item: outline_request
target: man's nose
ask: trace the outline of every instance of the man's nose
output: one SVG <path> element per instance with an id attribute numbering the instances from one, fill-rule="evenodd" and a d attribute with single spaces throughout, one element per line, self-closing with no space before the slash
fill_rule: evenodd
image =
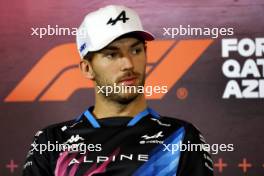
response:
<path id="1" fill-rule="evenodd" d="M 132 58 L 128 55 L 124 55 L 121 60 L 121 71 L 129 70 L 133 70 L 134 68 L 134 64 Z"/>

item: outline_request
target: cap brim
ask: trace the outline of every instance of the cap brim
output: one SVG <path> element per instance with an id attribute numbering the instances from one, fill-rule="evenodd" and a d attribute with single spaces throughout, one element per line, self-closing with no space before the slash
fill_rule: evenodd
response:
<path id="1" fill-rule="evenodd" d="M 105 43 L 99 47 L 97 48 L 91 49 L 87 52 L 95 52 L 100 50 L 104 48 L 111 43 L 117 39 L 118 39 L 126 35 L 133 34 L 131 35 L 135 34 L 134 35 L 139 37 L 147 41 L 151 41 L 155 39 L 154 34 L 153 36 L 150 32 L 144 31 L 131 31 L 126 33 L 125 33 L 121 35 L 115 36 L 114 36 L 111 38 L 107 40 L 109 41 L 105 41 Z"/>
<path id="2" fill-rule="evenodd" d="M 151 41 L 155 39 L 154 35 L 149 32 L 145 31 L 135 31 L 130 33 L 134 33 L 137 34 L 147 41 Z"/>

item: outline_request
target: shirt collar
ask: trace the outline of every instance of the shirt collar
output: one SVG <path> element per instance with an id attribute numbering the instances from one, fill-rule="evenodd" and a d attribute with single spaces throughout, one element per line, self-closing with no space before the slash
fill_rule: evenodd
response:
<path id="1" fill-rule="evenodd" d="M 140 112 L 136 115 L 128 122 L 127 126 L 133 126 L 139 122 L 140 120 L 149 115 L 153 116 L 155 118 L 160 118 L 160 116 L 157 112 L 152 109 L 148 107 L 147 108 Z M 93 115 L 92 112 L 94 108 L 94 106 L 92 106 L 90 107 L 82 113 L 82 115 L 77 118 L 76 121 L 78 121 L 84 116 L 94 128 L 100 128 L 101 126 L 97 120 Z"/>

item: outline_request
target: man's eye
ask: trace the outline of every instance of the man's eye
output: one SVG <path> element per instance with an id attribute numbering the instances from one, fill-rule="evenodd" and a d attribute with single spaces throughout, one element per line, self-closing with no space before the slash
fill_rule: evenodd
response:
<path id="1" fill-rule="evenodd" d="M 134 55 L 138 54 L 142 52 L 142 48 L 136 48 L 132 49 L 132 54 L 134 54 Z"/>
<path id="2" fill-rule="evenodd" d="M 105 54 L 105 57 L 109 59 L 112 59 L 117 57 L 119 55 L 117 53 L 113 52 L 114 53 L 109 53 Z"/>

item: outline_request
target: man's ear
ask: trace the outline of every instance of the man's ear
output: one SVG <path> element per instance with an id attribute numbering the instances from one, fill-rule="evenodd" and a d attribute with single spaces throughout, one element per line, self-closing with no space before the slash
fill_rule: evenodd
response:
<path id="1" fill-rule="evenodd" d="M 79 67 L 84 76 L 89 79 L 94 80 L 94 76 L 95 77 L 93 69 L 90 62 L 84 59 L 82 59 L 79 64 Z"/>

